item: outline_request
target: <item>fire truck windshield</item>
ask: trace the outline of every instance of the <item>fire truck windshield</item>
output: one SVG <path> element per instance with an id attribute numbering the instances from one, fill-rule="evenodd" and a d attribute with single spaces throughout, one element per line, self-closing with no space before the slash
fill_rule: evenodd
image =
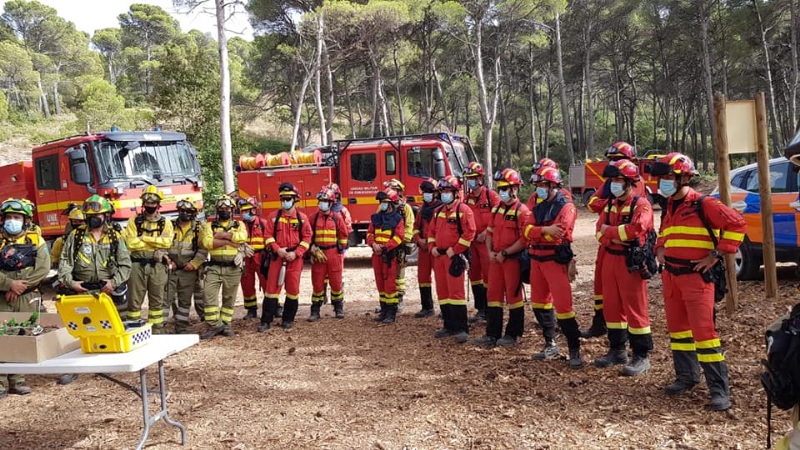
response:
<path id="1" fill-rule="evenodd" d="M 106 140 L 95 142 L 95 151 L 100 177 L 105 181 L 136 179 L 152 179 L 159 180 L 164 177 L 193 177 L 199 175 L 193 152 L 189 144 L 184 141 L 150 141 L 132 142 Z"/>

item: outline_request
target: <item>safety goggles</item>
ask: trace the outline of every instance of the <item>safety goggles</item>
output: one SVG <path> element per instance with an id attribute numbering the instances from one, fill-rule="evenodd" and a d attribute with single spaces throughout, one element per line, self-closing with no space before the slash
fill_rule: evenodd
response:
<path id="1" fill-rule="evenodd" d="M 24 211 L 25 209 L 23 203 L 17 200 L 7 200 L 0 205 L 0 210 L 6 211 L 7 209 L 19 211 Z"/>
<path id="2" fill-rule="evenodd" d="M 502 171 L 498 171 L 494 173 L 493 178 L 494 181 L 500 181 L 504 180 L 504 177 Z"/>
<path id="3" fill-rule="evenodd" d="M 99 202 L 84 202 L 83 207 L 83 211 L 86 213 L 98 213 L 102 212 L 103 208 L 103 204 Z"/>

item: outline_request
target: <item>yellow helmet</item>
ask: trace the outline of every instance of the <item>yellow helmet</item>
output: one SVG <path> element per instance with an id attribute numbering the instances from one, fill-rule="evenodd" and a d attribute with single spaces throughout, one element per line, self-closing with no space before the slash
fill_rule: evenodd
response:
<path id="1" fill-rule="evenodd" d="M 68 215 L 68 219 L 72 221 L 73 220 L 77 220 L 84 221 L 85 217 L 81 208 L 76 207 L 71 210 Z"/>
<path id="2" fill-rule="evenodd" d="M 219 197 L 215 203 L 215 209 L 219 209 L 225 207 L 227 207 L 232 209 L 236 208 L 233 200 L 230 196 L 226 195 L 223 195 Z"/>
<path id="3" fill-rule="evenodd" d="M 142 202 L 156 202 L 160 203 L 163 199 L 163 195 L 161 191 L 157 187 L 153 185 L 149 185 L 142 193 L 141 198 Z"/>

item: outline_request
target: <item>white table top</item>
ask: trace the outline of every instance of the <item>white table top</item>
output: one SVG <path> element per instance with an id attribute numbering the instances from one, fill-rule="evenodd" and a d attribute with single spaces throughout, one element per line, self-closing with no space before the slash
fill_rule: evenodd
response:
<path id="1" fill-rule="evenodd" d="M 27 374 L 99 373 L 136 372 L 198 343 L 199 339 L 198 335 L 190 334 L 186 335 L 154 335 L 146 345 L 127 353 L 100 353 L 86 354 L 79 349 L 39 363 L 0 363 L 0 373 Z"/>

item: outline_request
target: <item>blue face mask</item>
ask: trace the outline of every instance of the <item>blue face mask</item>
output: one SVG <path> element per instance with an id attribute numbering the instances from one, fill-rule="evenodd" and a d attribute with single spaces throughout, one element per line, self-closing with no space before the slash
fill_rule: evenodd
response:
<path id="1" fill-rule="evenodd" d="M 288 210 L 292 208 L 294 204 L 294 201 L 292 200 L 283 200 L 282 202 L 281 200 L 281 205 L 284 210 Z"/>
<path id="2" fill-rule="evenodd" d="M 434 199 L 434 194 L 432 193 L 423 193 L 423 201 L 427 203 L 431 203 Z"/>
<path id="3" fill-rule="evenodd" d="M 242 216 L 245 221 L 249 222 L 253 220 L 254 218 L 254 216 L 252 214 L 248 213 L 243 213 L 243 215 Z"/>
<path id="4" fill-rule="evenodd" d="M 381 202 L 379 207 L 381 211 L 387 211 L 389 207 L 389 203 L 385 202 Z"/>
<path id="5" fill-rule="evenodd" d="M 674 195 L 677 191 L 676 184 L 674 180 L 670 180 L 660 179 L 659 182 L 659 191 L 661 195 L 668 198 Z"/>
<path id="6" fill-rule="evenodd" d="M 468 180 L 467 182 L 469 189 L 473 190 L 477 188 L 479 185 L 477 180 Z"/>
<path id="7" fill-rule="evenodd" d="M 544 187 L 537 187 L 536 190 L 537 197 L 543 200 L 546 200 L 549 196 L 549 189 Z"/>
<path id="8" fill-rule="evenodd" d="M 326 201 L 320 201 L 318 205 L 320 210 L 324 212 L 326 212 L 330 210 L 330 202 Z"/>
<path id="9" fill-rule="evenodd" d="M 500 198 L 502 202 L 507 203 L 511 200 L 511 196 L 510 191 L 509 189 L 505 189 L 503 190 L 499 190 L 498 193 Z"/>
<path id="10" fill-rule="evenodd" d="M 443 192 L 441 195 L 441 199 L 444 204 L 449 204 L 453 202 L 454 198 L 454 196 L 452 192 Z"/>
<path id="11" fill-rule="evenodd" d="M 619 182 L 611 182 L 610 185 L 610 190 L 611 194 L 617 197 L 624 195 L 625 189 L 625 187 L 623 183 Z"/>
<path id="12" fill-rule="evenodd" d="M 23 221 L 8 219 L 4 221 L 4 228 L 9 234 L 14 235 L 18 234 L 22 231 L 23 225 Z"/>

